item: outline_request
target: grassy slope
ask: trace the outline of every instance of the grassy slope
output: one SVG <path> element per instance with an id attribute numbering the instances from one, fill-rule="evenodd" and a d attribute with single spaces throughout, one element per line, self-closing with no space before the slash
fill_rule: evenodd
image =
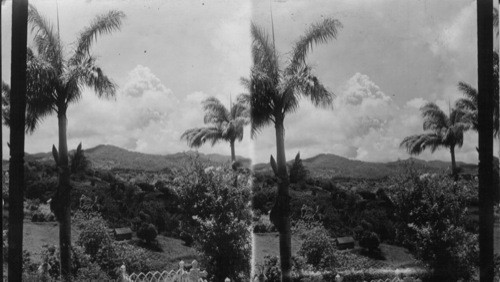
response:
<path id="1" fill-rule="evenodd" d="M 33 261 L 37 263 L 41 262 L 41 254 L 42 246 L 46 244 L 58 246 L 59 230 L 58 224 L 54 222 L 33 223 L 25 219 L 24 228 L 23 248 L 31 253 Z M 158 252 L 147 250 L 151 259 L 162 262 L 166 270 L 171 270 L 178 269 L 179 262 L 183 260 L 187 263 L 191 263 L 194 259 L 199 260 L 199 256 L 194 248 L 185 246 L 181 240 L 160 235 L 157 238 L 162 249 L 162 252 Z M 72 240 L 74 244 L 77 241 L 79 233 L 77 229 L 73 227 L 72 232 Z"/>
<path id="2" fill-rule="evenodd" d="M 404 248 L 396 246 L 384 244 L 380 244 L 380 248 L 385 259 L 386 260 L 377 260 L 373 259 L 373 266 L 400 267 L 418 265 L 418 261 Z M 265 234 L 254 234 L 254 246 L 255 264 L 257 265 L 262 264 L 266 255 L 279 256 L 279 238 L 277 233 L 269 233 Z M 301 241 L 293 236 L 292 238 L 292 255 L 296 255 L 301 245 Z M 353 252 L 358 253 L 360 249 L 356 248 Z"/>
<path id="3" fill-rule="evenodd" d="M 41 262 L 41 251 L 43 245 L 59 245 L 59 227 L 57 222 L 42 222 L 34 223 L 25 219 L 23 227 L 23 249 L 29 251 L 32 256 L 33 261 L 38 263 Z M 78 238 L 79 233 L 76 228 L 72 228 L 72 241 L 75 242 Z"/>

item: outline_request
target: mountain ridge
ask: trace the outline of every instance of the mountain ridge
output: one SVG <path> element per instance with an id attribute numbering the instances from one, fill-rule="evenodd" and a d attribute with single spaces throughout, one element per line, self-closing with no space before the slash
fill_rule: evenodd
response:
<path id="1" fill-rule="evenodd" d="M 162 155 L 158 154 L 149 154 L 132 151 L 112 145 L 101 144 L 87 149 L 83 149 L 85 155 L 91 162 L 95 168 L 104 169 L 125 169 L 151 171 L 159 171 L 168 168 L 177 168 L 181 167 L 192 159 L 197 158 L 202 162 L 220 164 L 230 164 L 231 160 L 230 156 L 215 154 L 206 154 L 190 151 Z M 46 153 L 26 154 L 26 160 L 36 160 L 44 162 L 53 162 L 52 153 L 48 152 Z M 246 167 L 250 167 L 251 163 L 250 159 L 237 156 L 237 160 L 241 162 Z M 71 155 L 75 150 L 72 150 L 68 153 Z"/>
<path id="2" fill-rule="evenodd" d="M 333 154 L 327 154 L 323 153 L 309 158 L 302 159 L 303 164 L 313 176 L 351 178 L 363 178 L 374 179 L 381 178 L 397 174 L 401 166 L 411 162 L 420 166 L 429 171 L 434 172 L 444 171 L 448 170 L 450 166 L 450 162 L 437 160 L 427 161 L 412 157 L 404 160 L 399 160 L 387 162 L 370 162 L 358 160 L 353 160 Z M 477 165 L 461 162 L 457 162 L 457 166 L 461 168 L 463 173 L 473 175 L 477 173 Z M 260 163 L 253 166 L 256 172 L 270 172 L 272 167 L 267 163 Z M 293 162 L 293 160 L 286 162 L 290 167 Z"/>
<path id="3" fill-rule="evenodd" d="M 197 158 L 202 162 L 218 165 L 231 163 L 229 156 L 218 154 L 208 154 L 198 153 L 194 151 L 188 151 L 162 155 L 158 154 L 149 154 L 132 151 L 112 145 L 101 144 L 91 148 L 84 149 L 84 153 L 91 162 L 95 168 L 104 169 L 123 169 L 153 171 L 157 171 L 174 168 L 179 168 L 190 161 L 190 159 Z M 333 154 L 324 153 L 308 158 L 302 159 L 303 164 L 309 170 L 313 176 L 318 176 L 354 178 L 371 178 L 369 179 L 381 178 L 396 174 L 404 163 L 412 162 L 434 172 L 449 170 L 450 162 L 437 160 L 427 161 L 411 157 L 407 159 L 387 162 L 369 162 L 358 160 L 353 160 Z M 26 160 L 35 160 L 53 162 L 52 153 L 48 152 L 46 153 L 26 154 Z M 457 165 L 462 169 L 464 173 L 475 175 L 477 172 L 477 165 L 457 161 Z M 252 166 L 255 172 L 272 172 L 269 163 L 259 163 Z M 251 160 L 237 155 L 237 159 L 242 163 L 244 167 L 251 167 Z M 291 165 L 293 160 L 287 163 Z M 70 154 L 74 152 L 73 149 Z"/>

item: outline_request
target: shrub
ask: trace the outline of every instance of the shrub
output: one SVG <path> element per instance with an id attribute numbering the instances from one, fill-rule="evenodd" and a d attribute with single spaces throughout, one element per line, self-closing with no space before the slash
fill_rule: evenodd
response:
<path id="1" fill-rule="evenodd" d="M 251 223 L 251 214 L 249 209 L 250 195 L 250 184 L 248 180 L 248 175 L 243 172 L 236 172 L 227 167 L 205 172 L 204 167 L 200 164 L 195 162 L 187 171 L 180 189 L 183 209 L 187 214 L 193 216 L 195 221 L 186 218 L 184 222 L 191 225 L 197 242 L 196 246 L 201 253 L 211 280 L 216 281 L 223 281 L 227 276 L 232 280 L 249 280 L 251 249 L 250 231 Z M 185 226 L 184 231 L 190 231 L 189 227 Z M 234 186 L 236 178 L 236 187 Z"/>
<path id="2" fill-rule="evenodd" d="M 308 232 L 305 239 L 302 244 L 298 253 L 305 258 L 305 262 L 319 269 L 328 268 L 332 266 L 336 263 L 335 252 L 335 243 L 333 239 L 329 235 L 327 231 L 323 228 L 317 228 L 309 232 Z"/>
<path id="3" fill-rule="evenodd" d="M 380 240 L 377 234 L 373 232 L 369 231 L 365 231 L 362 235 L 359 241 L 359 245 L 363 248 L 367 250 L 371 253 L 375 252 L 379 247 L 380 243 Z"/>
<path id="4" fill-rule="evenodd" d="M 400 178 L 396 180 L 395 211 L 398 218 L 397 231 L 397 239 L 409 248 L 419 258 L 426 262 L 433 268 L 436 279 L 443 281 L 456 281 L 462 279 L 468 280 L 473 276 L 478 264 L 478 253 L 477 236 L 465 231 L 466 219 L 466 211 L 465 207 L 470 197 L 470 190 L 469 183 L 456 182 L 446 176 L 421 177 L 419 172 L 411 169 Z"/>
<path id="5" fill-rule="evenodd" d="M 34 273 L 37 269 L 37 264 L 32 261 L 31 259 L 31 255 L 27 250 L 23 250 L 23 256 L 22 263 L 23 273 Z"/>
<path id="6" fill-rule="evenodd" d="M 275 226 L 270 222 L 269 215 L 265 214 L 259 216 L 257 221 L 255 222 L 254 223 L 253 232 L 256 233 L 260 233 L 275 232 L 277 231 Z"/>
<path id="7" fill-rule="evenodd" d="M 281 270 L 278 256 L 265 255 L 264 260 L 264 264 L 257 266 L 258 271 L 256 275 L 260 275 L 264 274 L 267 282 L 281 282 Z M 292 281 L 295 282 L 312 281 L 317 282 L 324 281 L 321 276 L 313 278 L 305 274 L 305 271 L 309 270 L 301 259 L 297 257 L 292 257 L 292 269 L 291 271 Z"/>
<path id="8" fill-rule="evenodd" d="M 55 193 L 57 185 L 57 178 L 53 177 L 45 178 L 34 181 L 30 181 L 26 183 L 25 197 L 28 199 L 40 199 L 40 201 L 45 202 L 50 199 L 51 195 Z"/>
<path id="9" fill-rule="evenodd" d="M 156 238 L 158 234 L 156 227 L 152 224 L 143 223 L 137 232 L 137 237 L 144 241 L 148 244 L 151 244 Z"/>
<path id="10" fill-rule="evenodd" d="M 32 222 L 45 222 L 46 220 L 45 221 L 45 216 L 42 212 L 38 211 L 37 211 L 33 213 L 31 219 Z"/>
<path id="11" fill-rule="evenodd" d="M 58 279 L 60 276 L 60 259 L 59 249 L 54 246 L 44 245 L 42 248 L 41 258 L 42 256 L 42 262 L 41 266 L 43 271 L 43 276 L 47 275 L 54 279 Z M 72 246 L 71 249 L 72 260 L 71 273 L 74 276 L 76 276 L 79 269 L 86 267 L 90 264 L 90 259 L 88 255 L 84 254 L 83 250 L 77 246 Z"/>
<path id="12" fill-rule="evenodd" d="M 98 263 L 90 263 L 89 265 L 78 269 L 75 279 L 75 281 L 110 281 L 111 279 L 106 272 L 102 270 Z"/>
<path id="13" fill-rule="evenodd" d="M 109 234 L 107 225 L 105 221 L 99 215 L 95 215 L 95 216 L 83 221 L 79 225 L 81 232 L 77 241 L 77 244 L 82 247 L 85 253 L 91 257 L 92 261 L 96 261 L 96 256 L 100 250 L 111 245 L 112 239 Z"/>
<path id="14" fill-rule="evenodd" d="M 179 236 L 181 240 L 183 240 L 186 246 L 192 246 L 193 242 L 194 242 L 194 238 L 193 237 L 190 233 L 191 232 L 182 231 L 180 232 L 180 236 Z"/>
<path id="15" fill-rule="evenodd" d="M 125 242 L 114 242 L 112 247 L 114 251 L 115 255 L 115 267 L 119 267 L 123 264 L 125 265 L 128 273 L 138 273 L 143 272 L 145 273 L 152 270 L 150 263 L 151 263 L 145 250 L 129 244 Z"/>

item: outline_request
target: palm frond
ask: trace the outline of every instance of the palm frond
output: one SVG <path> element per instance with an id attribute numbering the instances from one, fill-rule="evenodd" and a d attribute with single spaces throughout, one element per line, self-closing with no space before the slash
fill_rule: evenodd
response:
<path id="1" fill-rule="evenodd" d="M 216 127 L 207 127 L 203 128 L 198 128 L 190 129 L 184 132 L 181 136 L 181 141 L 182 139 L 187 140 L 188 146 L 197 148 L 203 145 L 205 142 L 210 141 L 214 146 L 218 142 L 224 140 L 221 129 Z"/>
<path id="2" fill-rule="evenodd" d="M 98 36 L 111 33 L 120 29 L 122 24 L 122 20 L 125 18 L 125 14 L 122 11 L 112 10 L 105 14 L 97 16 L 88 27 L 87 27 L 80 33 L 79 37 L 76 42 L 76 49 L 73 56 L 70 60 L 70 64 L 78 64 L 88 55 L 93 42 L 97 39 Z"/>
<path id="3" fill-rule="evenodd" d="M 202 102 L 205 113 L 204 120 L 205 124 L 212 123 L 216 123 L 229 122 L 231 118 L 230 112 L 227 109 L 220 101 L 220 100 L 214 97 L 210 97 Z"/>
<path id="4" fill-rule="evenodd" d="M 420 109 L 422 113 L 424 119 L 423 130 L 432 130 L 434 131 L 449 126 L 449 120 L 447 116 L 435 103 L 429 102 Z"/>
<path id="5" fill-rule="evenodd" d="M 444 145 L 439 135 L 435 133 L 425 133 L 427 134 L 414 135 L 404 138 L 402 142 L 401 142 L 399 146 L 405 148 L 409 154 L 413 155 L 417 155 L 424 151 L 426 148 L 430 147 L 432 152 L 433 152 L 439 147 Z"/>
<path id="6" fill-rule="evenodd" d="M 28 48 L 27 61 L 27 89 L 26 112 L 26 133 L 33 133 L 41 121 L 46 117 L 57 111 L 56 106 L 58 101 L 58 97 L 56 93 L 56 88 L 58 85 L 58 75 L 59 69 L 44 59 L 44 56 L 36 55 Z"/>
<path id="7" fill-rule="evenodd" d="M 330 40 L 336 38 L 338 31 L 343 25 L 338 20 L 330 18 L 326 18 L 322 22 L 313 24 L 306 33 L 306 34 L 299 39 L 295 44 L 295 46 L 292 52 L 292 56 L 290 64 L 288 68 L 287 73 L 294 73 L 297 68 L 302 64 L 304 64 L 309 50 L 311 50 L 315 44 L 326 43 Z"/>
<path id="8" fill-rule="evenodd" d="M 33 5 L 29 5 L 28 18 L 28 23 L 32 25 L 31 31 L 35 33 L 34 40 L 33 40 L 36 46 L 38 54 L 43 57 L 46 61 L 50 62 L 54 67 L 62 71 L 62 64 L 63 60 L 62 47 L 61 42 L 59 36 L 55 32 L 52 25 L 43 17 Z"/>
<path id="9" fill-rule="evenodd" d="M 306 65 L 302 65 L 294 74 L 290 74 L 284 77 L 287 82 L 284 87 L 291 88 L 293 94 L 299 93 L 310 99 L 313 104 L 317 107 L 329 107 L 333 105 L 334 94 L 327 89 L 319 80 L 316 76 L 313 75 L 310 67 Z"/>
<path id="10" fill-rule="evenodd" d="M 278 83 L 279 75 L 279 64 L 277 54 L 273 44 L 264 30 L 258 27 L 253 23 L 251 25 L 251 32 L 253 40 L 252 45 L 252 53 L 253 63 L 256 68 L 259 68 L 260 71 L 266 73 L 269 79 L 270 79 L 276 84 Z"/>
<path id="11" fill-rule="evenodd" d="M 461 93 L 472 103 L 476 105 L 476 109 L 477 108 L 478 100 L 478 91 L 473 87 L 469 84 L 465 82 L 461 81 L 458 84 L 458 88 Z"/>
<path id="12" fill-rule="evenodd" d="M 275 103 L 277 96 L 277 90 L 274 83 L 268 78 L 266 74 L 261 72 L 254 68 L 252 68 L 250 83 L 248 90 L 250 93 L 250 106 L 251 128 L 251 137 L 254 138 L 260 131 L 264 127 L 276 121 L 274 115 L 276 112 L 275 107 Z"/>

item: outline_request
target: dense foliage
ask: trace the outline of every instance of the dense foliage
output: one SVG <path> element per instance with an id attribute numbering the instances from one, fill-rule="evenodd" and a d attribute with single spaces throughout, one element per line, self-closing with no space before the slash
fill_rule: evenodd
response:
<path id="1" fill-rule="evenodd" d="M 399 178 L 395 180 L 396 184 L 395 189 L 396 213 L 398 217 L 398 240 L 415 253 L 417 257 L 428 263 L 435 270 L 435 276 L 443 281 L 456 281 L 460 279 L 471 280 L 478 264 L 478 236 L 466 230 L 467 222 L 467 212 L 465 208 L 469 200 L 471 187 L 466 183 L 454 181 L 448 177 L 440 175 L 423 175 L 410 167 L 407 172 Z"/>
<path id="2" fill-rule="evenodd" d="M 197 243 L 195 244 L 201 253 L 211 279 L 215 281 L 223 281 L 227 276 L 234 281 L 244 281 L 248 280 L 250 269 L 251 247 L 250 233 L 251 223 L 251 214 L 249 206 L 250 200 L 250 185 L 248 172 L 242 171 L 235 172 L 227 168 L 205 169 L 195 162 L 188 174 L 183 177 L 184 181 L 181 192 L 182 206 L 185 211 L 189 210 L 192 217 L 190 222 L 187 218 L 185 222 L 189 224 Z"/>

